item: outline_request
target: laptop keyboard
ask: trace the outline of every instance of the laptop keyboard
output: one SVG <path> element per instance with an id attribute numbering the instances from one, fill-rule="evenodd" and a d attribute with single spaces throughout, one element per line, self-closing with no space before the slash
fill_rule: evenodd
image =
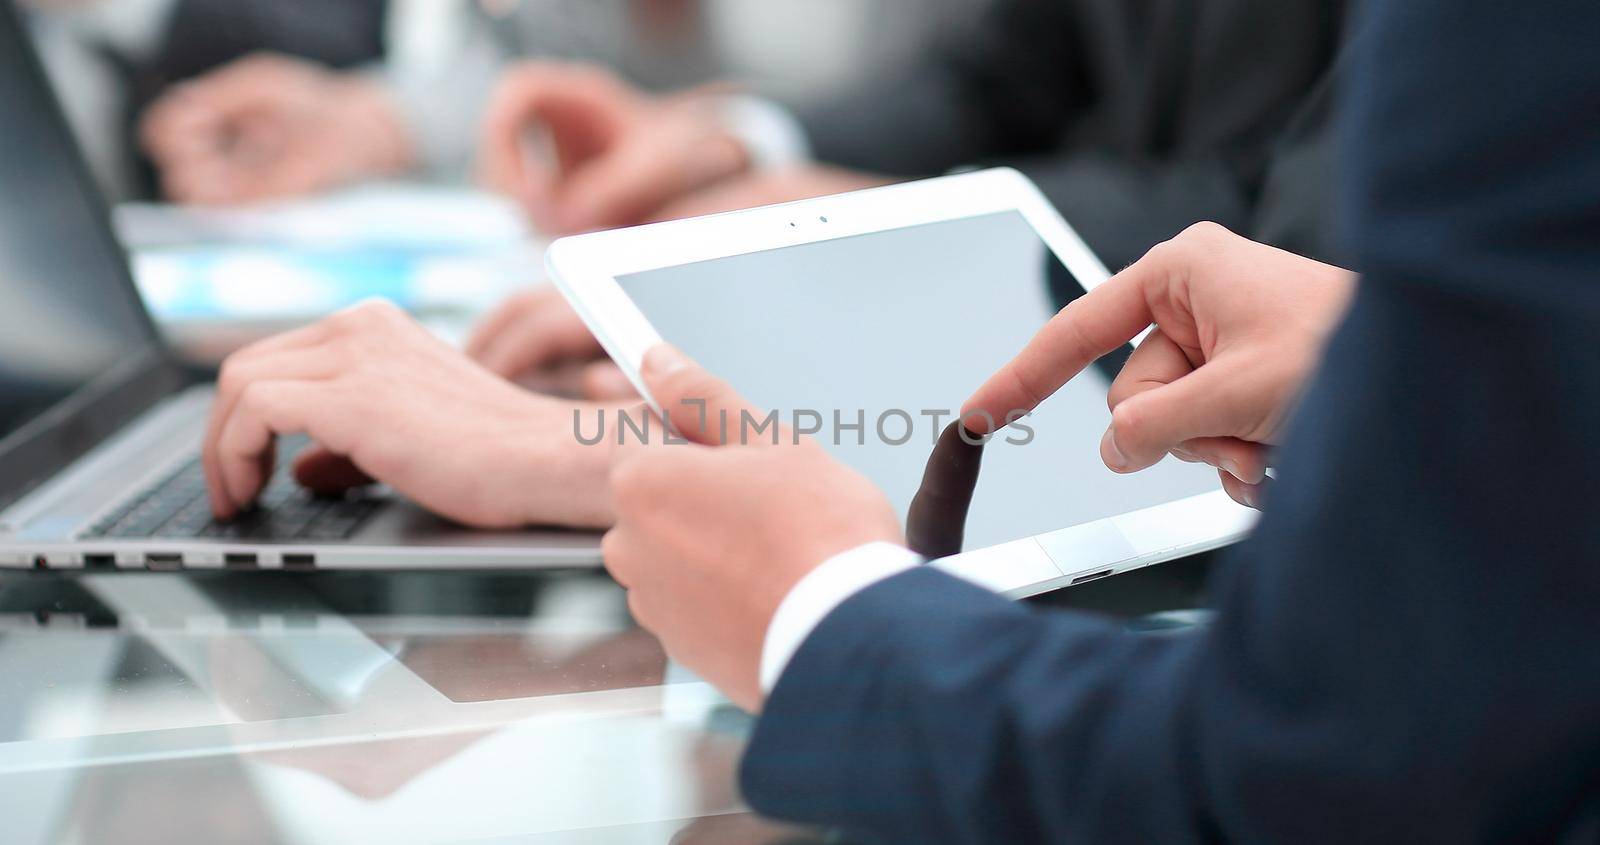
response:
<path id="1" fill-rule="evenodd" d="M 83 538 L 193 538 L 250 541 L 346 540 L 385 502 L 371 498 L 329 498 L 312 496 L 294 481 L 288 469 L 294 455 L 307 445 L 305 438 L 287 438 L 280 444 L 278 469 L 258 499 L 255 507 L 227 522 L 218 522 L 212 517 L 201 460 L 198 456 L 155 484 L 128 499 L 88 529 Z"/>

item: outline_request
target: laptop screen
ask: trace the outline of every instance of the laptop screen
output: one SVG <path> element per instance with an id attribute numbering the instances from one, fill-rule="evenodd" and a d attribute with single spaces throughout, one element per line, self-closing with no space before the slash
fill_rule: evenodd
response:
<path id="1" fill-rule="evenodd" d="M 125 255 L 111 236 L 105 204 L 90 181 L 75 144 L 39 69 L 18 12 L 7 2 L 0 2 L 0 452 L 42 451 L 34 438 L 79 410 L 148 372 L 159 358 L 159 343 L 129 278 Z M 79 446 L 88 436 L 98 424 L 77 428 Z M 13 470 L 2 479 L 7 488 L 19 480 Z"/>

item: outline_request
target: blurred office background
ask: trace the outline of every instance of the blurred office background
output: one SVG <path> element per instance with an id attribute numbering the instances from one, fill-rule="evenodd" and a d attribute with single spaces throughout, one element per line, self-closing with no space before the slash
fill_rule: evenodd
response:
<path id="1" fill-rule="evenodd" d="M 531 59 L 598 63 L 644 89 L 664 92 L 721 82 L 800 109 L 905 69 L 942 36 L 970 22 L 991 0 L 0 0 L 19 3 L 92 175 L 116 210 L 115 220 L 144 300 L 184 358 L 206 365 L 256 337 L 313 319 L 361 299 L 380 296 L 400 304 L 448 339 L 459 341 L 479 314 L 518 287 L 539 282 L 543 239 L 508 197 L 478 189 L 477 164 L 483 118 L 496 85 L 516 62 Z M 407 147 L 403 166 L 308 181 L 318 187 L 253 192 L 279 201 L 240 205 L 236 198 L 196 195 L 172 184 L 173 175 L 188 173 L 201 194 L 229 178 L 198 166 L 155 166 L 153 148 L 195 147 L 242 162 L 252 147 L 243 105 L 227 117 L 228 132 L 199 124 L 191 86 L 198 79 L 212 106 L 278 96 L 290 102 L 257 125 L 281 128 L 284 115 L 307 113 L 324 134 L 275 151 L 276 160 L 318 167 L 373 145 L 343 113 L 360 113 L 361 102 L 328 87 L 330 79 L 381 92 L 386 122 L 398 122 Z M 229 74 L 264 56 L 282 59 L 275 73 Z M 152 146 L 152 125 L 164 126 L 164 141 Z M 308 74 L 322 76 L 322 85 L 301 84 Z M 219 87 L 219 78 L 254 82 Z"/>
<path id="2" fill-rule="evenodd" d="M 31 13 L 36 42 L 97 178 L 113 200 L 156 199 L 160 190 L 136 144 L 140 114 L 173 86 L 248 55 L 267 52 L 306 58 L 325 66 L 392 78 L 421 101 L 434 130 L 461 136 L 441 142 L 456 159 L 470 156 L 470 134 L 499 67 L 516 58 L 584 59 L 602 62 L 649 89 L 667 90 L 715 80 L 729 80 L 786 103 L 803 105 L 902 68 L 944 30 L 970 21 L 990 0 L 19 0 Z M 461 178 L 471 173 L 467 161 L 431 168 L 433 178 Z"/>

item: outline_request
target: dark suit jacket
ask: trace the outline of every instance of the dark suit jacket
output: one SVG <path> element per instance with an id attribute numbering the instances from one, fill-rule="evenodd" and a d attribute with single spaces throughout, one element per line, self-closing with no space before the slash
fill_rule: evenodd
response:
<path id="1" fill-rule="evenodd" d="M 977 27 L 952 34 L 927 62 L 904 77 L 801 115 L 820 159 L 848 166 L 902 175 L 934 175 L 960 165 L 1001 162 L 1017 166 L 1033 178 L 1110 267 L 1121 267 L 1193 222 L 1210 219 L 1306 254 L 1331 256 L 1330 179 L 1324 139 L 1331 74 L 1344 30 L 1345 0 L 999 0 Z"/>
<path id="2" fill-rule="evenodd" d="M 776 816 L 846 826 L 896 842 L 1135 842 L 1600 841 L 1600 207 L 1600 7 L 1591 0 L 1377 0 L 1364 24 L 1343 140 L 1351 241 L 1368 274 L 1291 428 L 1278 482 L 1257 533 L 1235 553 L 1215 588 L 1218 621 L 1201 635 L 1145 639 L 1090 617 L 1030 612 L 933 570 L 916 570 L 866 589 L 829 615 L 798 652 L 769 699 L 744 763 L 743 786 L 752 806 Z"/>

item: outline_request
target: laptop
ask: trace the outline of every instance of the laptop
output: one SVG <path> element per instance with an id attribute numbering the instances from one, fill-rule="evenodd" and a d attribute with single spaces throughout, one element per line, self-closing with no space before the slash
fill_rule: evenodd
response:
<path id="1" fill-rule="evenodd" d="M 11 3 L 0 3 L 0 374 L 0 567 L 121 569 L 504 568 L 591 566 L 600 564 L 597 535 L 563 531 L 484 532 L 453 525 L 379 487 L 335 499 L 317 498 L 301 490 L 281 468 L 254 511 L 225 525 L 211 519 L 198 452 L 211 399 L 210 386 L 194 384 L 165 345 L 133 284 L 126 255 L 111 232 L 109 211 L 92 182 L 47 82 L 19 14 Z M 280 469 L 304 442 L 285 438 L 279 445 Z"/>

